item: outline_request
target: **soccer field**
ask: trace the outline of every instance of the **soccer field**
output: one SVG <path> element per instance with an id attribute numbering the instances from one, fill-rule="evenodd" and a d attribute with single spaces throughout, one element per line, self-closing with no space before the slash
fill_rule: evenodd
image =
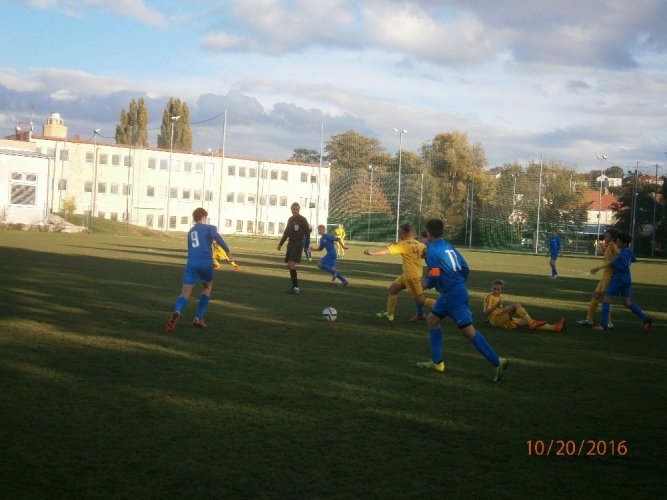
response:
<path id="1" fill-rule="evenodd" d="M 548 257 L 461 250 L 472 270 L 468 283 L 476 326 L 499 354 L 512 360 L 503 382 L 492 384 L 493 370 L 449 320 L 443 321 L 446 374 L 422 371 L 415 364 L 431 356 L 425 322 L 409 323 L 415 303 L 403 292 L 393 324 L 374 316 L 386 306 L 386 288 L 400 272 L 400 258 L 363 256 L 364 245 L 354 243 L 337 267 L 350 281 L 348 288 L 337 285 L 312 262 L 300 263 L 301 295 L 288 296 L 289 276 L 275 240 L 226 238 L 242 268 L 238 273 L 227 266 L 217 273 L 205 331 L 191 327 L 198 292 L 194 294 L 174 332 L 165 335 L 164 326 L 178 296 L 186 254 L 185 237 L 167 238 L 4 232 L 0 233 L 0 405 L 2 461 L 0 482 L 4 498 L 476 498 L 658 498 L 664 493 L 666 468 L 664 459 L 667 367 L 664 302 L 667 262 L 642 260 L 633 265 L 633 300 L 655 319 L 651 333 L 643 333 L 640 320 L 615 301 L 611 312 L 615 329 L 605 336 L 574 323 L 584 317 L 597 278 L 587 274 L 602 258 L 564 256 L 557 261 L 561 280 L 549 279 Z M 496 277 L 505 280 L 505 300 L 520 301 L 535 319 L 568 319 L 568 329 L 562 333 L 496 330 L 482 323 L 482 301 Z M 322 321 L 321 310 L 330 305 L 339 311 L 337 322 Z"/>

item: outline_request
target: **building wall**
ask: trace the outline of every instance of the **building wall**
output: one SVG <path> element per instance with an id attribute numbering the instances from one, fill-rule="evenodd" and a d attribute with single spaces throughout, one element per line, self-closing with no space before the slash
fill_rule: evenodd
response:
<path id="1" fill-rule="evenodd" d="M 40 151 L 55 158 L 51 182 L 53 192 L 50 209 L 61 212 L 63 200 L 69 196 L 75 199 L 77 213 L 91 212 L 95 216 L 129 222 L 133 224 L 161 230 L 186 231 L 191 225 L 191 214 L 195 208 L 202 206 L 209 212 L 209 219 L 224 234 L 259 234 L 279 236 L 290 213 L 289 207 L 294 200 L 301 204 L 301 212 L 313 225 L 326 224 L 328 216 L 329 168 L 310 165 L 245 158 L 213 156 L 208 154 L 175 152 L 85 141 L 72 141 L 32 136 Z"/>
<path id="2" fill-rule="evenodd" d="M 48 205 L 49 159 L 45 156 L 26 149 L 15 147 L 4 149 L 6 143 L 17 142 L 18 147 L 21 143 L 17 141 L 2 141 L 0 152 L 0 221 L 11 223 L 34 224 L 43 223 L 49 214 Z"/>

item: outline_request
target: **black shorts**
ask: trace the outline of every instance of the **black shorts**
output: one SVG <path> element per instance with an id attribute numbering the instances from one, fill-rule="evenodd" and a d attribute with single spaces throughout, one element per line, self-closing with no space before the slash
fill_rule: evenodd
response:
<path id="1" fill-rule="evenodd" d="M 287 248 L 285 256 L 285 262 L 290 262 L 301 263 L 301 257 L 303 253 L 303 244 L 300 242 L 291 243 L 293 242 L 288 242 Z"/>

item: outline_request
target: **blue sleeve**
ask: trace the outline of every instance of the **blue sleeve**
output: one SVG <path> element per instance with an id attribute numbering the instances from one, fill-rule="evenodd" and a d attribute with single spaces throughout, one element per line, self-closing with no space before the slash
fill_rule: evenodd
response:
<path id="1" fill-rule="evenodd" d="M 210 226 L 210 233 L 212 237 L 223 249 L 227 254 L 231 251 L 227 245 L 224 240 L 220 235 L 217 230 L 217 226 Z"/>

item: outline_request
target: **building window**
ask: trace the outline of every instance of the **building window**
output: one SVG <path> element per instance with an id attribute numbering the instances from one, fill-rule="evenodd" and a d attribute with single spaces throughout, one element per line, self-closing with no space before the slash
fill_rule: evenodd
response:
<path id="1" fill-rule="evenodd" d="M 252 167 L 248 169 L 248 177 L 252 178 L 256 178 L 257 174 L 257 169 L 254 167 Z"/>
<path id="2" fill-rule="evenodd" d="M 230 219 L 225 219 L 225 227 L 230 227 L 228 228 L 232 227 L 232 220 Z"/>
<path id="3" fill-rule="evenodd" d="M 309 203 L 309 208 L 316 208 L 316 204 L 314 200 L 312 198 Z"/>
<path id="4" fill-rule="evenodd" d="M 128 155 L 124 156 L 124 166 L 129 167 L 133 166 L 132 165 L 132 157 Z"/>
<path id="5" fill-rule="evenodd" d="M 268 175 L 268 170 L 266 169 L 261 169 L 261 173 L 260 174 L 262 179 L 267 179 Z"/>
<path id="6" fill-rule="evenodd" d="M 111 183 L 110 186 L 110 194 L 114 195 L 118 195 L 119 193 L 119 185 L 116 183 Z"/>
<path id="7" fill-rule="evenodd" d="M 269 198 L 269 205 L 272 206 L 276 206 L 277 202 L 277 196 L 275 195 L 270 195 Z"/>
<path id="8" fill-rule="evenodd" d="M 94 161 L 94 153 L 89 151 L 87 153 L 86 151 L 85 159 L 86 163 L 88 163 L 92 164 Z"/>
<path id="9" fill-rule="evenodd" d="M 153 186 L 147 186 L 146 191 L 146 196 L 149 197 L 155 197 L 155 187 Z"/>
<path id="10" fill-rule="evenodd" d="M 203 166 L 202 162 L 197 162 L 195 165 L 195 173 L 198 174 L 202 172 L 203 170 Z"/>
<path id="11" fill-rule="evenodd" d="M 238 170 L 238 176 L 241 177 L 246 177 L 246 167 L 240 166 Z"/>
<path id="12" fill-rule="evenodd" d="M 114 221 L 118 221 L 118 213 L 116 212 L 112 212 L 110 215 L 110 220 Z"/>
<path id="13" fill-rule="evenodd" d="M 256 204 L 255 203 L 255 194 L 248 193 L 246 198 L 247 202 L 247 204 L 252 205 Z"/>
<path id="14" fill-rule="evenodd" d="M 148 168 L 151 169 L 156 169 L 157 161 L 155 157 L 151 157 L 148 161 Z"/>
<path id="15" fill-rule="evenodd" d="M 236 202 L 239 204 L 243 204 L 245 201 L 245 195 L 242 193 L 237 193 Z"/>
<path id="16" fill-rule="evenodd" d="M 167 159 L 160 159 L 160 170 L 168 170 L 168 163 Z"/>
<path id="17" fill-rule="evenodd" d="M 284 181 L 288 181 L 288 171 L 281 171 L 281 180 Z"/>
<path id="18" fill-rule="evenodd" d="M 276 170 L 272 170 L 270 173 L 270 179 L 273 180 L 277 180 L 278 178 L 278 171 Z"/>
<path id="19" fill-rule="evenodd" d="M 236 232 L 242 232 L 243 230 L 243 221 L 241 220 L 237 220 L 236 223 Z"/>
<path id="20" fill-rule="evenodd" d="M 68 161 L 69 159 L 69 151 L 66 149 L 61 149 L 59 153 L 61 162 L 62 161 Z"/>
<path id="21" fill-rule="evenodd" d="M 174 229 L 176 228 L 177 222 L 177 216 L 170 216 L 169 219 L 169 228 Z"/>
<path id="22" fill-rule="evenodd" d="M 181 224 L 183 225 L 187 225 L 188 223 L 188 217 L 186 216 L 182 216 L 181 219 Z"/>
<path id="23" fill-rule="evenodd" d="M 286 207 L 287 205 L 287 197 L 285 196 L 280 196 L 279 203 L 281 207 Z"/>
<path id="24" fill-rule="evenodd" d="M 125 184 L 123 184 L 123 190 L 122 194 L 125 196 L 129 196 L 131 193 L 131 185 Z"/>
<path id="25" fill-rule="evenodd" d="M 120 155 L 118 154 L 113 154 L 112 157 L 112 166 L 119 166 L 120 164 Z M 113 218 L 112 220 L 114 220 Z"/>
<path id="26" fill-rule="evenodd" d="M 84 192 L 89 193 L 93 192 L 92 191 L 92 182 L 90 181 L 85 181 L 84 186 Z"/>
<path id="27" fill-rule="evenodd" d="M 99 211 L 97 216 L 99 217 L 97 218 L 104 219 L 105 217 L 105 212 L 101 211 Z"/>
<path id="28" fill-rule="evenodd" d="M 285 223 L 281 222 L 282 223 L 279 223 L 278 231 L 282 234 L 284 232 L 285 228 Z"/>
<path id="29" fill-rule="evenodd" d="M 264 221 L 259 221 L 258 224 L 258 231 L 261 235 L 262 234 L 264 233 L 265 225 Z"/>
<path id="30" fill-rule="evenodd" d="M 185 200 L 190 200 L 191 190 L 187 188 L 183 188 L 182 191 L 182 199 Z"/>
<path id="31" fill-rule="evenodd" d="M 268 225 L 268 233 L 270 234 L 274 234 L 275 232 L 275 223 L 273 222 L 269 222 Z"/>
<path id="32" fill-rule="evenodd" d="M 65 179 L 59 179 L 58 184 L 58 190 L 62 191 L 66 191 L 67 189 L 67 180 Z"/>
<path id="33" fill-rule="evenodd" d="M 149 227 L 153 227 L 153 215 L 147 215 L 146 218 L 146 226 Z"/>
<path id="34" fill-rule="evenodd" d="M 170 191 L 170 198 L 173 199 L 177 199 L 178 197 L 178 188 L 170 188 L 169 193 Z"/>
<path id="35" fill-rule="evenodd" d="M 185 161 L 184 164 L 184 172 L 190 173 L 192 170 L 192 162 L 190 161 Z"/>
<path id="36" fill-rule="evenodd" d="M 308 174 L 304 172 L 302 172 L 301 175 L 301 182 L 308 182 Z"/>
<path id="37" fill-rule="evenodd" d="M 246 226 L 246 232 L 249 233 L 253 233 L 254 231 L 254 222 L 252 221 L 247 221 Z"/>
<path id="38" fill-rule="evenodd" d="M 206 190 L 205 193 L 205 200 L 208 201 L 213 201 L 213 192 L 210 190 Z"/>
<path id="39" fill-rule="evenodd" d="M 10 204 L 13 205 L 28 206 L 33 207 L 36 205 L 37 189 L 36 174 L 11 173 L 10 190 Z"/>
<path id="40" fill-rule="evenodd" d="M 265 194 L 261 194 L 260 197 L 260 205 L 265 206 L 267 205 L 267 195 Z"/>
<path id="41" fill-rule="evenodd" d="M 100 153 L 99 158 L 99 163 L 102 165 L 107 165 L 108 163 L 108 154 L 106 153 Z"/>
<path id="42" fill-rule="evenodd" d="M 158 218 L 158 227 L 160 228 L 164 228 L 164 215 L 159 215 Z"/>
<path id="43" fill-rule="evenodd" d="M 234 165 L 230 165 L 229 167 L 228 165 L 228 176 L 235 176 L 235 171 L 236 167 Z"/>
<path id="44" fill-rule="evenodd" d="M 202 194 L 202 190 L 200 189 L 195 189 L 194 192 L 194 200 L 201 200 Z"/>
<path id="45" fill-rule="evenodd" d="M 105 194 L 107 191 L 107 183 L 101 182 L 98 183 L 97 192 L 101 194 Z"/>
<path id="46" fill-rule="evenodd" d="M 313 184 L 317 184 L 317 175 L 311 175 L 310 180 L 311 178 L 310 182 Z"/>

